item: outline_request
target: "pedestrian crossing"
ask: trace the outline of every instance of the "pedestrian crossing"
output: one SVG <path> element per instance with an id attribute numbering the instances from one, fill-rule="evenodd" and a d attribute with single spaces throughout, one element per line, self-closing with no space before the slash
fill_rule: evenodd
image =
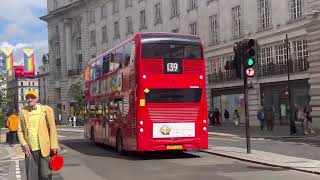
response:
<path id="1" fill-rule="evenodd" d="M 0 160 L 0 180 L 8 180 L 9 178 L 9 171 L 10 161 L 3 161 L 1 162 Z"/>

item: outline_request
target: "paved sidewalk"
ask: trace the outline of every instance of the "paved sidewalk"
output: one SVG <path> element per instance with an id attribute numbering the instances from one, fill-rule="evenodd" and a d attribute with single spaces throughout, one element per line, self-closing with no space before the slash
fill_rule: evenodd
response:
<path id="1" fill-rule="evenodd" d="M 305 137 L 316 136 L 320 134 L 320 130 L 313 130 L 317 133 L 313 134 L 310 134 L 306 135 L 301 132 L 301 128 L 297 126 L 297 133 L 290 135 L 290 127 L 287 125 L 279 126 L 281 125 L 275 125 L 273 131 L 269 131 L 265 129 L 261 131 L 259 126 L 252 126 L 248 129 L 250 129 L 250 136 L 254 138 L 288 138 Z M 235 126 L 234 124 L 229 123 L 225 123 L 221 125 L 223 126 L 218 127 L 214 126 L 215 127 L 209 127 L 209 135 L 213 135 L 226 134 L 243 137 L 247 136 L 246 135 L 246 131 L 245 124 L 240 124 L 239 126 Z"/>
<path id="2" fill-rule="evenodd" d="M 320 175 L 320 161 L 316 160 L 309 159 L 283 155 L 274 153 L 266 152 L 262 151 L 252 150 L 250 154 L 247 154 L 247 150 L 243 148 L 231 147 L 216 146 L 218 147 L 211 147 L 207 150 L 202 150 L 205 152 L 211 153 L 212 154 L 231 158 L 260 164 L 272 166 L 285 168 L 290 169 L 311 173 L 318 174 Z"/>

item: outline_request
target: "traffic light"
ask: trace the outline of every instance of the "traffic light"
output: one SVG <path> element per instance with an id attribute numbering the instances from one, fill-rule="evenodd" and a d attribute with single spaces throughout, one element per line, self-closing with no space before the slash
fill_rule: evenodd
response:
<path id="1" fill-rule="evenodd" d="M 241 78 L 242 76 L 241 77 L 242 67 L 241 69 L 242 65 L 242 43 L 240 40 L 239 42 L 235 42 L 234 45 L 233 49 L 234 51 L 234 55 L 233 66 L 236 72 L 236 76 L 237 78 Z"/>
<path id="2" fill-rule="evenodd" d="M 244 56 L 243 55 L 244 70 L 247 77 L 253 77 L 255 73 L 254 65 L 255 65 L 256 44 L 255 40 L 253 39 L 246 39 L 242 41 Z"/>

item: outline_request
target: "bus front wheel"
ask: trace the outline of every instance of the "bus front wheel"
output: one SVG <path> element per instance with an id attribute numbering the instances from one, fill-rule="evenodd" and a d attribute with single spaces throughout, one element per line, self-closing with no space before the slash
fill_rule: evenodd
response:
<path id="1" fill-rule="evenodd" d="M 92 126 L 90 134 L 90 140 L 94 141 L 95 140 L 94 135 L 94 128 Z"/>
<path id="2" fill-rule="evenodd" d="M 116 138 L 116 149 L 118 153 L 123 154 L 124 150 L 123 149 L 123 142 L 122 135 L 121 131 L 118 131 Z"/>

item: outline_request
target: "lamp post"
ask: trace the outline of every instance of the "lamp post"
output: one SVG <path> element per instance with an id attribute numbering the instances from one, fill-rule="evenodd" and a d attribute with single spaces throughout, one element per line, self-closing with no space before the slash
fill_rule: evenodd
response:
<path id="1" fill-rule="evenodd" d="M 285 44 L 286 48 L 287 62 L 287 75 L 288 81 L 287 79 L 288 93 L 288 98 L 290 109 L 290 127 L 290 135 L 294 134 L 296 133 L 296 129 L 294 115 L 294 110 L 292 102 L 292 95 L 290 79 L 290 68 L 292 63 L 291 62 L 291 57 L 289 60 L 289 47 L 288 34 L 286 34 Z"/>

